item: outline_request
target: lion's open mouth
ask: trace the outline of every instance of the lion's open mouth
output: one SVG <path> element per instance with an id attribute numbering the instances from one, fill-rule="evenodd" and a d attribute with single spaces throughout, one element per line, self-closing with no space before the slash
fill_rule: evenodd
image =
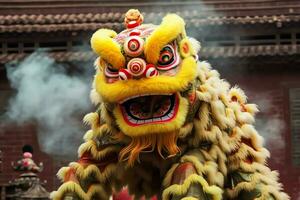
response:
<path id="1" fill-rule="evenodd" d="M 179 102 L 179 98 L 177 94 L 173 94 L 169 95 L 148 95 L 136 97 L 127 100 L 120 104 L 121 109 L 123 117 L 128 124 L 133 126 L 144 125 L 142 124 L 161 123 L 166 122 L 171 120 L 177 115 Z"/>

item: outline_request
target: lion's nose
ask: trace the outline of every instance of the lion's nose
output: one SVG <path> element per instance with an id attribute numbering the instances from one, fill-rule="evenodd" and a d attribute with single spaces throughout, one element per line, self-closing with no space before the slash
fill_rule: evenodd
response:
<path id="1" fill-rule="evenodd" d="M 126 69 L 120 69 L 119 72 L 119 78 L 120 80 L 137 79 L 144 77 L 150 78 L 158 75 L 158 72 L 153 64 L 147 64 L 145 60 L 141 58 L 132 58 L 128 63 Z"/>
<path id="2" fill-rule="evenodd" d="M 131 74 L 132 75 L 135 77 L 139 77 L 140 76 L 145 72 L 146 68 L 146 63 L 144 59 L 140 58 L 134 58 L 130 60 L 127 65 L 127 68 Z"/>

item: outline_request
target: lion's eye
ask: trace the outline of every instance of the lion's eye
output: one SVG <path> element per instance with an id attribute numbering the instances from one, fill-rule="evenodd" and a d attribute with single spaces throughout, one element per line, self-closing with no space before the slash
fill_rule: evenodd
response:
<path id="1" fill-rule="evenodd" d="M 106 77 L 114 78 L 118 78 L 119 74 L 118 70 L 117 70 L 110 68 L 112 67 L 106 66 L 104 70 L 104 71 Z"/>
<path id="2" fill-rule="evenodd" d="M 138 55 L 142 54 L 144 47 L 144 40 L 141 38 L 137 36 L 131 36 L 125 41 L 124 46 L 124 50 L 126 54 L 130 56 L 135 57 L 140 56 Z"/>
<path id="3" fill-rule="evenodd" d="M 172 51 L 171 47 L 167 46 L 166 48 L 165 46 L 161 52 L 158 62 L 159 65 L 167 65 L 171 63 L 174 59 L 173 51 Z"/>
<path id="4" fill-rule="evenodd" d="M 176 67 L 178 65 L 179 61 L 178 56 L 176 52 L 176 49 L 171 45 L 167 45 L 161 50 L 160 55 L 160 57 L 159 57 L 157 65 L 157 69 L 162 70 L 169 70 Z"/>
<path id="5" fill-rule="evenodd" d="M 132 51 L 136 51 L 139 47 L 140 44 L 139 44 L 137 40 L 132 40 L 128 42 L 128 48 Z"/>

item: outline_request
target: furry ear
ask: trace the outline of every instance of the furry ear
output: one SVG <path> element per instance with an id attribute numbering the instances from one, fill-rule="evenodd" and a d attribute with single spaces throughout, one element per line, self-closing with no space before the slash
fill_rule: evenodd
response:
<path id="1" fill-rule="evenodd" d="M 144 50 L 147 62 L 152 63 L 156 63 L 159 57 L 161 49 L 167 44 L 175 39 L 180 35 L 178 34 L 184 34 L 185 37 L 185 23 L 183 19 L 177 15 L 175 14 L 168 14 L 163 18 L 162 22 L 151 34 L 146 40 L 145 44 L 145 48 Z"/>
<path id="2" fill-rule="evenodd" d="M 90 43 L 93 50 L 93 51 L 106 61 L 111 64 L 113 68 L 118 69 L 124 66 L 125 62 L 125 58 L 122 53 L 120 45 L 114 40 L 113 39 L 117 34 L 115 31 L 107 29 L 99 29 L 99 30 L 95 32 L 92 36 Z"/>
<path id="3" fill-rule="evenodd" d="M 194 38 L 190 37 L 188 37 L 189 40 L 192 46 L 194 51 L 196 52 L 193 52 L 197 55 L 199 52 L 201 48 L 201 43 Z"/>

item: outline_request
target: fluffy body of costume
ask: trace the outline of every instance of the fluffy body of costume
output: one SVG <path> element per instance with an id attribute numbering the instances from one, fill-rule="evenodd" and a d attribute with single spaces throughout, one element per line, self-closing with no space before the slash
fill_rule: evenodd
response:
<path id="1" fill-rule="evenodd" d="M 96 73 L 91 94 L 92 101 L 99 106 L 96 112 L 88 114 L 83 120 L 92 127 L 84 136 L 85 142 L 79 148 L 79 160 L 60 170 L 57 175 L 64 182 L 58 190 L 52 193 L 52 199 L 59 200 L 69 197 L 76 199 L 109 199 L 112 193 L 117 192 L 126 186 L 135 199 L 143 197 L 149 198 L 155 196 L 162 200 L 227 199 L 243 199 L 282 200 L 290 198 L 282 191 L 282 187 L 278 180 L 278 174 L 266 167 L 266 159 L 270 154 L 263 146 L 263 140 L 253 126 L 255 113 L 258 112 L 256 105 L 247 103 L 247 99 L 242 90 L 237 87 L 231 88 L 208 63 L 198 61 L 197 56 L 200 46 L 198 42 L 186 36 L 184 20 L 174 14 L 167 15 L 159 26 L 143 23 L 143 16 L 136 10 L 130 10 L 126 15 L 125 21 L 127 29 L 118 34 L 111 30 L 101 29 L 94 33 L 91 39 L 91 47 L 100 56 L 96 61 Z"/>

